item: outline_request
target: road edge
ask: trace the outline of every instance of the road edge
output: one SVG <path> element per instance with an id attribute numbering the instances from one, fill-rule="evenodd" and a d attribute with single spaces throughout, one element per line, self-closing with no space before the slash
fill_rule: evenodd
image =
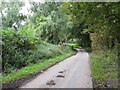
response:
<path id="1" fill-rule="evenodd" d="M 47 67 L 43 68 L 43 69 L 32 74 L 29 74 L 20 78 L 13 81 L 8 82 L 10 83 L 2 84 L 2 90 L 4 90 L 10 88 L 18 88 L 24 84 L 25 84 L 31 81 L 37 77 L 37 76 L 41 74 L 45 71 L 57 64 L 63 61 L 68 58 L 73 56 L 76 55 L 77 52 L 75 52 L 75 53 L 63 59 L 57 61 L 53 64 Z"/>

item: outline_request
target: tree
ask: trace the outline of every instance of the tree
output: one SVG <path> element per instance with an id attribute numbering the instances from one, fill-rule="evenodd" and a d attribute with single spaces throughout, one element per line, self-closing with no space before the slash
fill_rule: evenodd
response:
<path id="1" fill-rule="evenodd" d="M 14 27 L 16 30 L 20 25 L 22 20 L 23 20 L 27 17 L 20 13 L 19 12 L 21 8 L 24 4 L 23 2 L 1 2 L 1 6 L 0 9 L 1 13 L 2 17 L 1 15 L 2 19 L 2 25 L 3 29 L 7 29 L 9 27 Z"/>
<path id="2" fill-rule="evenodd" d="M 44 3 L 31 3 L 32 5 L 31 11 L 35 14 L 31 17 L 30 18 L 30 23 L 32 23 L 33 24 L 36 29 L 37 27 L 37 31 L 39 31 L 40 35 L 42 40 L 45 40 L 51 43 L 57 44 L 62 43 L 67 41 L 70 36 L 70 32 L 71 34 L 70 30 L 72 29 L 72 23 L 73 22 L 69 21 L 67 14 L 62 10 L 62 3 L 54 2 L 48 2 Z"/>
<path id="3" fill-rule="evenodd" d="M 119 37 L 120 32 L 119 34 L 120 23 L 119 25 L 120 19 L 120 13 L 117 11 L 120 9 L 119 5 L 120 6 L 119 2 L 117 3 L 108 2 L 102 3 L 84 3 L 78 2 L 80 3 L 76 2 L 78 3 L 72 2 L 67 2 L 69 3 L 64 3 L 64 8 L 70 16 L 71 19 L 75 22 L 85 22 L 85 25 L 89 28 L 84 29 L 84 32 L 87 33 L 97 33 L 97 37 L 95 38 L 101 38 L 101 41 L 97 41 L 100 42 L 104 42 L 102 43 L 97 44 L 100 46 L 101 44 L 101 46 L 105 45 L 108 48 L 114 47 L 116 42 L 118 43 L 120 36 Z"/>

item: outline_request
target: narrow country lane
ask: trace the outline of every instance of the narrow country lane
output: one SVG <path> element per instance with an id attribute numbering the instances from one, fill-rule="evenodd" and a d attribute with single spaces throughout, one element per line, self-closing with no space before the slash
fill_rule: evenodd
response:
<path id="1" fill-rule="evenodd" d="M 89 56 L 87 52 L 83 52 L 77 51 L 79 52 L 75 55 L 69 58 L 68 58 L 61 62 L 48 69 L 48 70 L 39 75 L 33 80 L 26 84 L 20 87 L 21 88 L 92 88 L 92 80 L 91 73 L 90 69 Z"/>

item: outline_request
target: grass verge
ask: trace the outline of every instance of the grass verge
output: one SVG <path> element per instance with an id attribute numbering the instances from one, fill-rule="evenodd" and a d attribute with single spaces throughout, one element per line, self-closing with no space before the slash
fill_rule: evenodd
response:
<path id="1" fill-rule="evenodd" d="M 35 73 L 35 72 L 40 71 L 43 69 L 48 67 L 63 59 L 72 55 L 76 53 L 74 52 L 72 52 L 70 53 L 58 56 L 54 58 L 48 59 L 46 59 L 42 62 L 37 62 L 36 64 L 32 64 L 32 63 L 25 67 L 19 70 L 15 71 L 12 73 L 8 75 L 6 75 L 2 74 L 2 79 L 1 83 L 3 84 L 8 83 L 11 81 L 13 81 L 22 77 L 23 76 L 24 76 Z"/>
<path id="2" fill-rule="evenodd" d="M 96 53 L 92 53 L 91 56 L 91 69 L 92 73 L 93 85 L 94 88 L 99 88 L 97 87 L 104 88 L 102 87 L 117 88 L 118 86 L 118 61 L 116 56 L 113 52 L 109 51 L 100 51 Z"/>

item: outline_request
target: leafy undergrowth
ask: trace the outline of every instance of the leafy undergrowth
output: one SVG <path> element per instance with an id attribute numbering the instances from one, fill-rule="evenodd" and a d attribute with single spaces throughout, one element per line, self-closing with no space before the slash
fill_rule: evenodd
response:
<path id="1" fill-rule="evenodd" d="M 49 43 L 45 42 L 47 41 L 43 41 L 34 33 L 36 33 L 35 30 L 30 29 L 30 27 L 28 28 L 23 28 L 17 31 L 12 28 L 6 29 L 7 30 L 2 30 L 1 29 L 0 34 L 2 34 L 2 41 L 0 45 L 2 45 L 2 72 L 8 74 L 9 74 L 15 70 L 16 69 L 20 69 L 26 66 L 30 63 L 32 63 L 41 62 L 45 60 L 43 59 L 47 59 L 55 57 L 61 55 L 72 52 L 72 49 L 69 47 L 68 46 L 56 45 Z"/>
<path id="2" fill-rule="evenodd" d="M 5 30 L 1 30 L 0 33 L 1 35 L 2 33 L 2 43 L 1 41 L 2 49 L 2 60 L 0 60 L 1 63 L 2 61 L 2 75 L 3 75 L 2 79 L 3 81 L 1 82 L 5 83 L 18 78 L 25 75 L 33 73 L 38 70 L 40 70 L 43 68 L 48 66 L 52 64 L 60 59 L 64 58 L 62 57 L 68 57 L 65 55 L 69 54 L 68 55 L 73 52 L 71 48 L 72 47 L 61 45 L 58 44 L 58 45 L 46 42 L 45 40 L 41 40 L 40 36 L 36 30 L 37 29 L 32 29 L 33 28 L 28 25 L 28 27 L 26 26 L 24 26 L 18 30 L 14 30 L 14 28 L 9 28 Z M 58 59 L 57 57 L 58 55 Z M 52 58 L 54 59 L 51 59 Z"/>
<path id="3" fill-rule="evenodd" d="M 107 88 L 117 88 L 118 86 L 118 58 L 116 54 L 114 53 L 112 52 L 114 51 L 98 51 L 100 52 L 95 52 L 91 54 L 91 67 L 92 73 L 93 83 L 93 87 L 96 88 L 100 87 L 100 88 L 104 87 L 105 88 L 109 87 Z"/>
<path id="4" fill-rule="evenodd" d="M 22 68 L 22 69 L 16 71 L 15 69 L 12 73 L 8 74 L 7 75 L 3 73 L 2 76 L 2 81 L 3 85 L 5 83 L 7 83 L 14 80 L 21 78 L 23 76 L 24 76 L 35 73 L 35 72 L 40 71 L 43 69 L 48 67 L 63 59 L 72 55 L 76 53 L 75 52 L 71 52 L 71 53 L 66 54 L 54 57 L 55 58 L 46 59 L 42 62 L 38 62 L 34 64 L 32 63 L 31 63 L 27 66 Z"/>

